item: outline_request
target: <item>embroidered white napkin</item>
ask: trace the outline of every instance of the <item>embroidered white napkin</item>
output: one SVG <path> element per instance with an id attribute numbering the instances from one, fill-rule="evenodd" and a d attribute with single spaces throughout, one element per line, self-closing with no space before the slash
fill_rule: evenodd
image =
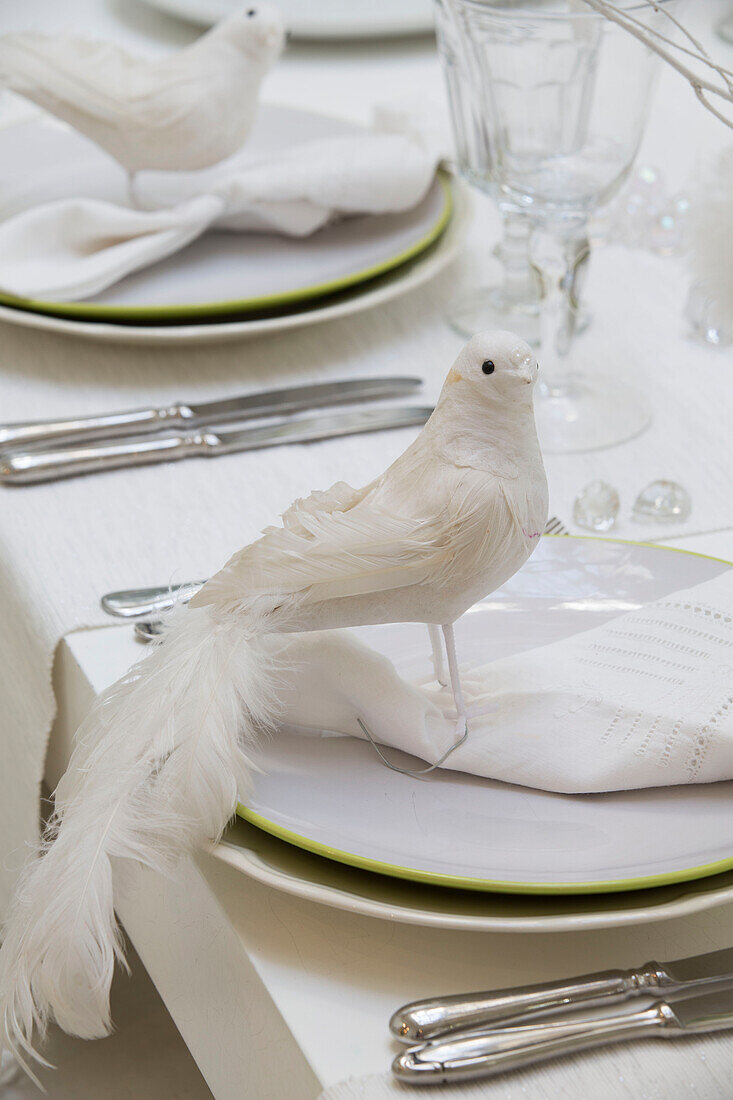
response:
<path id="1" fill-rule="evenodd" d="M 100 292 L 130 273 L 176 252 L 212 227 L 241 231 L 265 231 L 300 237 L 310 235 L 337 217 L 363 213 L 376 214 L 404 211 L 417 205 L 427 193 L 434 177 L 438 157 L 418 140 L 406 135 L 368 131 L 363 134 L 337 136 L 309 142 L 255 159 L 246 150 L 213 169 L 183 173 L 143 173 L 135 183 L 140 210 L 86 197 L 46 203 L 14 215 L 0 225 L 0 290 L 22 297 L 56 301 L 82 300 Z"/>
<path id="2" fill-rule="evenodd" d="M 495 703 L 495 711 L 470 720 L 468 740 L 446 760 L 444 767 L 541 789 L 569 793 L 585 793 L 733 779 L 733 569 L 701 585 L 677 593 L 581 634 L 462 673 L 467 696 L 477 709 Z M 340 631 L 278 643 L 297 647 L 299 670 L 289 689 L 286 720 L 300 726 L 329 729 L 364 737 L 356 719 L 361 717 L 376 740 L 433 763 L 451 743 L 455 722 L 450 717 L 451 693 L 436 684 L 416 686 L 405 683 L 388 660 Z"/>

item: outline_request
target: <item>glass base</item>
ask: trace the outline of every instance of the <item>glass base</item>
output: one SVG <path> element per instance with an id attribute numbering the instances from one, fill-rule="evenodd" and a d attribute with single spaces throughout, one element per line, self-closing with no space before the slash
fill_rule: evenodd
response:
<path id="1" fill-rule="evenodd" d="M 588 451 L 610 447 L 639 435 L 649 426 L 652 418 L 651 409 L 639 391 L 633 387 L 617 380 L 607 381 L 601 378 L 579 378 L 566 387 L 552 388 L 543 384 L 536 386 L 535 413 L 541 448 L 547 453 L 564 453 Z"/>
<path id="2" fill-rule="evenodd" d="M 507 299 L 501 287 L 482 287 L 459 294 L 450 304 L 447 315 L 448 322 L 459 335 L 470 338 L 477 333 L 497 328 L 515 332 L 532 346 L 537 351 L 541 346 L 541 304 Z M 581 305 L 577 316 L 575 334 L 582 334 L 591 324 L 592 317 L 589 310 Z"/>
<path id="3" fill-rule="evenodd" d="M 540 334 L 540 302 L 527 302 L 508 298 L 502 287 L 483 286 L 459 293 L 449 306 L 447 319 L 452 328 L 462 336 L 470 337 L 479 332 L 492 329 L 503 329 L 515 332 L 534 347 L 539 346 Z"/>

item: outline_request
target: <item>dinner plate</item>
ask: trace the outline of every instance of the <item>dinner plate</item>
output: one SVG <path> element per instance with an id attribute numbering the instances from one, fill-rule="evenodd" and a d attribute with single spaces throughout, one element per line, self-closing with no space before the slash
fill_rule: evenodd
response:
<path id="1" fill-rule="evenodd" d="M 281 332 L 327 321 L 338 320 L 387 303 L 430 282 L 458 257 L 470 218 L 471 198 L 468 188 L 455 181 L 453 185 L 453 212 L 447 229 L 433 246 L 393 271 L 345 292 L 316 300 L 306 305 L 260 315 L 256 313 L 232 320 L 209 319 L 205 321 L 167 324 L 127 324 L 63 317 L 0 305 L 0 320 L 15 326 L 108 343 L 177 346 L 182 345 L 224 343 Z"/>
<path id="2" fill-rule="evenodd" d="M 549 793 L 440 769 L 427 783 L 385 768 L 367 741 L 285 729 L 258 751 L 259 774 L 241 817 L 284 840 L 340 862 L 387 875 L 445 887 L 520 893 L 591 893 L 633 890 L 698 878 L 733 868 L 733 781 L 581 796 Z M 464 616 L 456 626 L 458 651 L 464 666 L 478 665 L 580 632 L 670 593 L 706 581 L 731 567 L 726 562 L 656 546 L 607 539 L 544 538 L 532 558 L 507 584 Z M 403 676 L 414 678 L 427 670 L 427 635 L 418 624 L 390 624 L 357 631 L 367 643 L 389 657 Z M 403 767 L 420 767 L 420 763 L 404 754 L 392 754 Z"/>
<path id="3" fill-rule="evenodd" d="M 520 933 L 564 932 L 637 925 L 688 916 L 733 902 L 733 870 L 697 880 L 641 890 L 591 894 L 534 895 L 453 890 L 370 872 L 316 855 L 286 842 L 240 819 L 212 851 L 213 856 L 246 876 L 291 895 L 348 912 L 414 925 L 469 931 Z"/>
<path id="4" fill-rule="evenodd" d="M 445 173 L 437 175 L 423 201 L 408 211 L 381 215 L 362 215 L 339 220 L 309 237 L 298 239 L 272 233 L 207 232 L 178 253 L 129 275 L 101 293 L 82 302 L 38 301 L 0 295 L 0 303 L 36 312 L 95 321 L 164 323 L 240 316 L 293 307 L 334 294 L 376 278 L 415 258 L 438 240 L 449 222 L 452 206 L 451 186 Z M 30 207 L 56 199 L 82 196 L 125 203 L 126 173 L 86 137 L 41 116 L 0 130 L 0 220 Z M 253 157 L 312 140 L 360 131 L 354 123 L 291 108 L 263 105 L 246 148 Z"/>
<path id="5" fill-rule="evenodd" d="M 332 39 L 379 37 L 425 33 L 432 30 L 433 24 L 430 0 L 370 0 L 369 5 L 356 0 L 278 0 L 290 35 L 295 37 Z M 239 0 L 147 0 L 152 7 L 208 27 L 230 13 Z"/>
<path id="6" fill-rule="evenodd" d="M 344 318 L 389 302 L 424 285 L 436 277 L 458 257 L 470 218 L 471 194 L 463 184 L 453 181 L 453 214 L 445 232 L 432 247 L 394 270 L 355 288 L 299 307 L 262 315 L 254 314 L 232 320 L 210 319 L 194 323 L 154 324 L 123 324 L 61 317 L 0 305 L 0 321 L 16 326 L 107 343 L 154 346 L 184 346 L 232 342 Z"/>

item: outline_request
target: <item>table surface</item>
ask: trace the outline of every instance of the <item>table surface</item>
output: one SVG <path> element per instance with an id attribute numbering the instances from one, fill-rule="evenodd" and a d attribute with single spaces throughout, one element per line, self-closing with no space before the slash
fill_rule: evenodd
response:
<path id="1" fill-rule="evenodd" d="M 636 929 L 548 935 L 484 935 L 415 928 L 347 914 L 292 898 L 247 880 L 233 870 L 203 855 L 173 882 L 163 884 L 140 871 L 118 902 L 125 926 L 218 1100 L 310 1100 L 333 1088 L 333 1096 L 388 1096 L 381 1079 L 393 1053 L 385 1022 L 399 1002 L 431 993 L 512 985 L 729 946 L 733 942 L 732 907 Z M 640 1044 L 589 1054 L 504 1078 L 489 1085 L 485 1095 L 510 1100 L 561 1096 L 574 1100 L 619 1097 L 725 1097 L 733 1095 L 733 1040 L 718 1036 L 688 1044 Z M 324 46 L 297 42 L 266 83 L 265 98 L 368 120 L 375 101 L 434 103 L 438 115 L 444 110 L 438 65 L 430 38 Z M 136 0 L 69 0 L 61 9 L 46 0 L 30 0 L 2 12 L 0 29 L 73 27 L 87 34 L 107 34 L 142 51 L 157 52 L 192 40 L 196 31 L 152 11 Z M 665 72 L 641 156 L 648 163 L 663 164 L 671 187 L 682 186 L 696 166 L 726 138 L 719 125 L 696 106 L 692 95 Z M 70 734 L 93 694 L 108 682 L 115 663 L 104 653 L 130 644 L 126 631 L 113 631 L 78 633 L 68 638 L 57 661 L 59 715 L 49 755 L 48 776 L 53 781 L 67 758 Z M 628 492 L 641 467 L 653 466 L 650 436 L 594 456 L 552 458 L 549 477 L 564 487 L 555 496 L 555 509 L 568 521 L 572 484 L 583 484 L 585 472 L 613 480 Z M 357 328 L 376 370 L 394 369 L 397 359 L 426 354 L 426 332 L 413 331 L 423 317 L 419 303 L 431 301 L 427 290 L 405 309 L 388 307 Z M 286 504 L 316 472 L 354 477 L 363 451 L 325 449 L 303 465 L 279 463 L 275 507 Z M 669 541 L 685 549 L 733 559 L 731 499 L 721 505 L 721 520 Z M 719 477 L 728 437 L 713 433 L 680 459 L 681 465 Z M 337 326 L 308 336 L 304 376 L 316 375 L 319 354 L 327 363 L 335 361 L 345 345 Z M 270 505 L 271 478 L 262 494 L 252 493 L 252 525 L 260 526 Z M 214 374 L 223 384 L 235 350 L 215 356 Z M 723 5 L 705 1 L 695 14 L 708 27 Z M 338 1082 L 367 1075 L 381 1078 L 341 1093 Z M 123 368 L 127 352 L 99 349 L 97 353 Z M 268 344 L 264 341 L 253 354 L 256 363 L 266 362 Z M 22 371 L 23 342 L 12 345 Z M 679 128 L 685 132 L 685 155 L 680 157 Z M 733 56 L 715 42 L 722 61 Z M 619 536 L 634 537 L 628 521 Z M 721 356 L 710 368 L 730 366 Z M 441 348 L 456 342 L 443 333 Z M 28 366 L 35 345 L 28 339 Z M 658 474 L 672 476 L 668 464 Z"/>

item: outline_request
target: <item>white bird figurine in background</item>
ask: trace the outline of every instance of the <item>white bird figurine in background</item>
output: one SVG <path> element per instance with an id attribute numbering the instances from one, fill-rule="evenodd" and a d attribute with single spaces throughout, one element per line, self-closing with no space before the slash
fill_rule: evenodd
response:
<path id="1" fill-rule="evenodd" d="M 219 836 L 248 786 L 248 753 L 261 729 L 276 724 L 278 681 L 288 670 L 276 664 L 267 634 L 412 620 L 443 627 L 460 737 L 466 734 L 466 716 L 451 625 L 476 601 L 500 586 L 523 565 L 539 541 L 547 515 L 547 486 L 534 423 L 533 390 L 538 365 L 529 347 L 514 334 L 498 331 L 475 336 L 463 349 L 448 375 L 434 413 L 412 445 L 377 479 L 358 491 L 343 483 L 294 503 L 276 526 L 234 556 L 185 607 L 176 608 L 161 645 L 98 699 L 78 733 L 76 750 L 56 793 L 56 808 L 41 855 L 23 872 L 0 953 L 0 1040 L 19 1057 L 33 1053 L 32 1038 L 53 1017 L 65 1031 L 88 1039 L 106 1034 L 110 1027 L 109 994 L 115 961 L 123 952 L 114 915 L 112 861 L 125 858 L 159 869 L 169 867 L 199 844 Z"/>
<path id="2" fill-rule="evenodd" d="M 113 44 L 69 35 L 51 35 L 29 32 L 0 35 L 0 83 L 44 108 L 101 146 L 125 168 L 131 180 L 140 169 L 193 170 L 212 166 L 240 149 L 253 126 L 261 81 L 282 50 L 284 39 L 283 21 L 276 7 L 258 1 L 224 19 L 191 45 L 172 55 L 157 59 L 138 57 Z"/>

